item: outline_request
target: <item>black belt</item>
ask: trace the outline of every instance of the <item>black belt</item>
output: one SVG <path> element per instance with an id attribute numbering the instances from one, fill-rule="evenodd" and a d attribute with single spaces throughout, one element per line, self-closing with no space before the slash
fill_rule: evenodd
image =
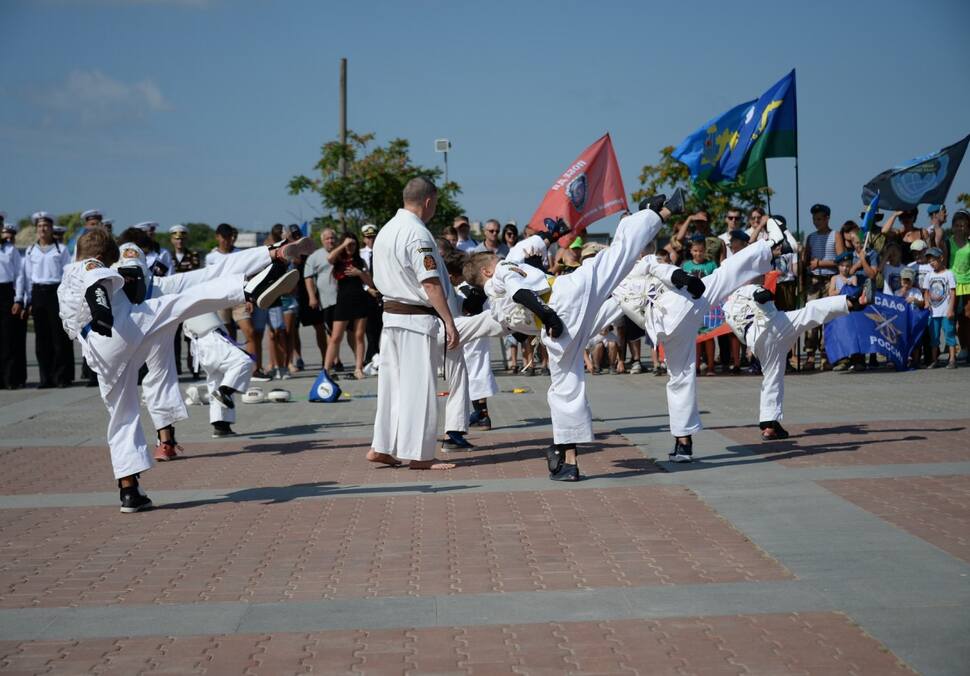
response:
<path id="1" fill-rule="evenodd" d="M 33 283 L 31 287 L 50 288 L 59 286 L 60 282 L 55 282 L 53 283 Z"/>

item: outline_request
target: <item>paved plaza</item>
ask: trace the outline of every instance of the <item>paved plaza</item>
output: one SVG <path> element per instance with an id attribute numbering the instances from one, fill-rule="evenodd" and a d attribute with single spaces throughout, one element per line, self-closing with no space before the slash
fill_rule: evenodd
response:
<path id="1" fill-rule="evenodd" d="M 96 389 L 0 391 L 0 674 L 401 674 L 969 674 L 970 659 L 970 367 L 952 371 L 816 373 L 788 377 L 785 423 L 791 439 L 762 444 L 756 424 L 760 377 L 703 376 L 698 389 L 706 430 L 695 436 L 695 464 L 671 466 L 663 379 L 648 374 L 589 377 L 597 444 L 581 448 L 582 483 L 560 484 L 547 480 L 543 450 L 551 436 L 545 393 L 549 378 L 499 375 L 500 394 L 489 402 L 495 429 L 468 435 L 476 449 L 439 455 L 459 462 L 452 472 L 422 472 L 365 462 L 376 402 L 376 379 L 340 381 L 350 398 L 334 405 L 305 401 L 315 371 L 281 383 L 295 395 L 293 403 L 241 406 L 236 439 L 212 440 L 205 407 L 190 407 L 191 419 L 176 427 L 183 458 L 154 468 L 141 481 L 158 508 L 138 515 L 121 515 L 104 439 L 106 414 Z M 317 349 L 305 348 L 317 367 Z"/>

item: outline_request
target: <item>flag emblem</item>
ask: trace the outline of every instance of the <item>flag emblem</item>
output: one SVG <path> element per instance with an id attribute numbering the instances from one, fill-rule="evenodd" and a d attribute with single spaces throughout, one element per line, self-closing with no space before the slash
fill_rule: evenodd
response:
<path id="1" fill-rule="evenodd" d="M 584 208 L 587 200 L 587 178 L 584 172 L 567 184 L 566 193 L 571 203 L 576 210 L 581 212 Z"/>

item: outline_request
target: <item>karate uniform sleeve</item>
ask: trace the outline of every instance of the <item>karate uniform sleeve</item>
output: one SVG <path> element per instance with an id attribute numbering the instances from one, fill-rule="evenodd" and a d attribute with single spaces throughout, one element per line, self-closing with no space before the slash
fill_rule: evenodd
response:
<path id="1" fill-rule="evenodd" d="M 444 269 L 444 264 L 439 255 L 437 247 L 431 237 L 416 237 L 410 240 L 407 245 L 406 260 L 420 283 L 432 279 L 440 279 L 440 271 Z"/>
<path id="2" fill-rule="evenodd" d="M 645 273 L 652 275 L 661 281 L 667 286 L 671 288 L 676 288 L 672 281 L 672 276 L 679 268 L 673 265 L 658 262 L 656 259 L 647 261 L 651 257 L 646 257 L 642 260 L 647 262 L 645 264 Z"/>
<path id="3" fill-rule="evenodd" d="M 527 257 L 534 256 L 540 256 L 545 259 L 548 252 L 548 248 L 544 239 L 538 235 L 533 235 L 515 244 L 504 259 L 513 262 L 523 262 Z"/>
<path id="4" fill-rule="evenodd" d="M 518 290 L 523 289 L 530 291 L 537 295 L 541 295 L 549 291 L 550 287 L 546 275 L 541 271 L 528 265 L 514 263 L 506 260 L 498 262 L 492 280 L 494 289 L 510 296 L 514 295 Z"/>

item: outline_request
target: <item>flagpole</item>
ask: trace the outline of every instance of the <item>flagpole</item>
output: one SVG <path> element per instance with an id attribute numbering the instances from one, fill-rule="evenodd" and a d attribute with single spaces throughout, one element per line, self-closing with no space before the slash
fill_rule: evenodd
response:
<path id="1" fill-rule="evenodd" d="M 800 213 L 800 202 L 798 156 L 798 128 L 796 121 L 795 130 L 795 139 L 796 153 L 794 165 L 795 181 L 796 217 L 796 238 L 801 246 Z M 800 268 L 802 258 L 799 254 L 796 258 L 796 306 L 800 308 L 803 307 L 803 272 Z M 805 334 L 800 334 L 796 344 L 796 367 L 799 372 L 801 371 L 801 357 L 802 339 Z"/>

